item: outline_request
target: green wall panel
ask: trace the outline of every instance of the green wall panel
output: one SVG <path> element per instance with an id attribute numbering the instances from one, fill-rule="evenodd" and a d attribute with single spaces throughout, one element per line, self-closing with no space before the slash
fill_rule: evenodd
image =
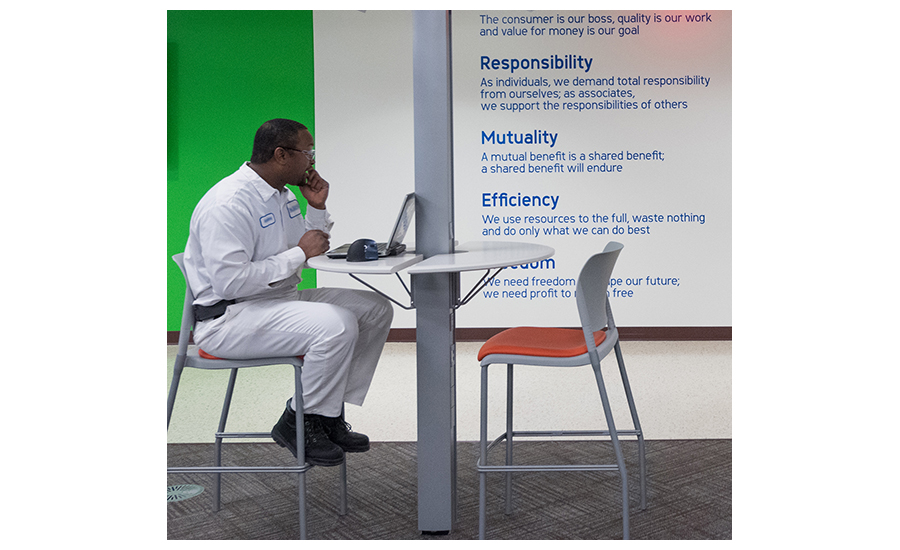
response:
<path id="1" fill-rule="evenodd" d="M 179 330 L 184 294 L 184 280 L 170 256 L 184 251 L 193 208 L 206 191 L 249 159 L 255 130 L 265 121 L 274 118 L 291 118 L 306 124 L 315 134 L 313 28 L 312 11 L 167 11 L 167 83 L 168 89 L 167 142 L 167 331 Z M 305 269 L 302 287 L 316 286 L 315 271 Z M 305 207 L 305 200 L 297 193 L 299 202 Z"/>

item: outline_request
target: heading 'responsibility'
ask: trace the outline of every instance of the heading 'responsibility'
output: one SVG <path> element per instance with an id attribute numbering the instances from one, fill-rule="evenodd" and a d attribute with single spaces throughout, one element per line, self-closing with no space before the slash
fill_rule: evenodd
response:
<path id="1" fill-rule="evenodd" d="M 593 58 L 586 58 L 580 55 L 574 54 L 558 55 L 554 54 L 548 57 L 537 59 L 539 58 L 507 58 L 499 59 L 486 56 L 481 56 L 481 70 L 507 70 L 512 73 L 517 70 L 538 69 L 582 69 L 586 73 L 590 71 Z"/>

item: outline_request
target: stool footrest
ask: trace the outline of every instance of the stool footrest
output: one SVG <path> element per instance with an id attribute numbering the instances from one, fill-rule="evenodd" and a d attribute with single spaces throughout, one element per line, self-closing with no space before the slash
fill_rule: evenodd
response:
<path id="1" fill-rule="evenodd" d="M 216 439 L 237 438 L 248 438 L 271 439 L 271 432 L 217 432 L 215 435 Z"/>
<path id="2" fill-rule="evenodd" d="M 618 465 L 614 464 L 594 465 L 581 465 L 577 464 L 569 465 L 509 465 L 487 466 L 481 465 L 479 460 L 476 466 L 478 472 L 543 472 L 566 471 L 618 471 Z"/>
<path id="3" fill-rule="evenodd" d="M 582 464 L 560 465 L 500 465 L 494 466 L 482 465 L 480 456 L 476 463 L 477 472 L 541 472 L 564 471 L 618 471 L 620 467 L 616 464 L 606 464 L 586 465 Z M 512 431 L 513 441 L 517 436 L 526 437 L 588 436 L 611 436 L 610 432 L 606 430 L 564 430 L 560 431 Z M 616 430 L 617 436 L 630 436 L 642 438 L 642 433 L 638 430 Z M 498 444 L 507 440 L 508 434 L 504 433 L 487 445 L 488 454 Z"/>
<path id="4" fill-rule="evenodd" d="M 171 467 L 167 468 L 167 473 L 210 473 L 214 474 L 227 473 L 303 473 L 314 467 L 310 463 L 303 466 L 279 467 L 253 466 L 242 467 L 234 466 L 218 466 L 176 467 Z"/>
<path id="5" fill-rule="evenodd" d="M 586 436 L 611 436 L 610 431 L 606 430 L 558 430 L 556 431 L 513 431 L 513 438 L 518 436 L 529 437 Z M 635 430 L 616 430 L 617 436 L 642 436 L 642 432 Z M 504 439 L 506 434 L 499 436 Z"/>
<path id="6" fill-rule="evenodd" d="M 594 430 L 572 430 L 568 431 L 512 431 L 513 440 L 517 437 L 539 437 L 580 436 L 603 436 L 608 437 L 612 434 L 607 430 L 600 431 Z M 640 441 L 643 437 L 641 430 L 616 430 L 616 436 L 637 437 Z M 501 442 L 506 441 L 508 437 L 508 433 L 503 433 L 486 446 L 488 452 Z"/>

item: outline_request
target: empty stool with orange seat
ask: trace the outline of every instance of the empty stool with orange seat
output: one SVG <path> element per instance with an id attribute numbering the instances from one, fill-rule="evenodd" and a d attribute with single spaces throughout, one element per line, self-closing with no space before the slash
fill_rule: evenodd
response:
<path id="1" fill-rule="evenodd" d="M 582 329 L 527 327 L 510 328 L 489 339 L 477 354 L 482 366 L 481 392 L 480 458 L 477 464 L 479 475 L 479 538 L 485 539 L 486 511 L 486 475 L 491 472 L 506 472 L 506 513 L 512 513 L 511 501 L 512 493 L 511 476 L 513 472 L 596 471 L 617 471 L 620 475 L 623 513 L 623 538 L 629 539 L 629 513 L 628 478 L 619 436 L 635 436 L 638 444 L 641 510 L 646 508 L 646 492 L 644 439 L 621 352 L 618 335 L 607 296 L 607 288 L 615 263 L 624 245 L 611 241 L 603 251 L 589 258 L 580 272 L 576 287 L 576 301 Z M 558 367 L 573 367 L 591 365 L 596 379 L 607 426 L 606 430 L 556 431 L 513 431 L 513 366 L 524 365 Z M 513 465 L 513 441 L 516 436 L 539 437 L 561 436 L 606 436 L 612 443 L 616 459 L 616 464 Z M 506 431 L 489 444 L 487 438 L 488 388 L 488 367 L 495 364 L 507 364 L 507 402 Z M 634 428 L 620 431 L 616 428 L 599 362 L 614 349 Z M 504 465 L 490 466 L 487 459 L 490 449 L 506 440 L 506 459 Z M 584 444 L 601 444 L 593 441 Z"/>

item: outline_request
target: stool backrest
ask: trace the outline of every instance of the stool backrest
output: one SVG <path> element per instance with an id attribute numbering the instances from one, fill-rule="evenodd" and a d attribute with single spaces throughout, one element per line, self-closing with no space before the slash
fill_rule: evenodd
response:
<path id="1" fill-rule="evenodd" d="M 589 352 L 595 351 L 596 347 L 593 334 L 605 328 L 612 332 L 616 330 L 609 306 L 607 292 L 610 278 L 619 255 L 624 246 L 617 242 L 609 242 L 602 253 L 596 254 L 589 258 L 580 272 L 576 286 L 576 301 Z M 610 338 L 615 335 L 609 334 Z"/>
<path id="2" fill-rule="evenodd" d="M 189 342 L 191 329 L 194 323 L 193 303 L 194 299 L 188 278 L 184 267 L 183 252 L 173 256 L 173 259 L 180 269 L 184 279 L 186 287 L 185 298 L 183 309 L 182 319 L 179 336 L 178 351 L 178 355 L 182 355 L 186 354 Z"/>

